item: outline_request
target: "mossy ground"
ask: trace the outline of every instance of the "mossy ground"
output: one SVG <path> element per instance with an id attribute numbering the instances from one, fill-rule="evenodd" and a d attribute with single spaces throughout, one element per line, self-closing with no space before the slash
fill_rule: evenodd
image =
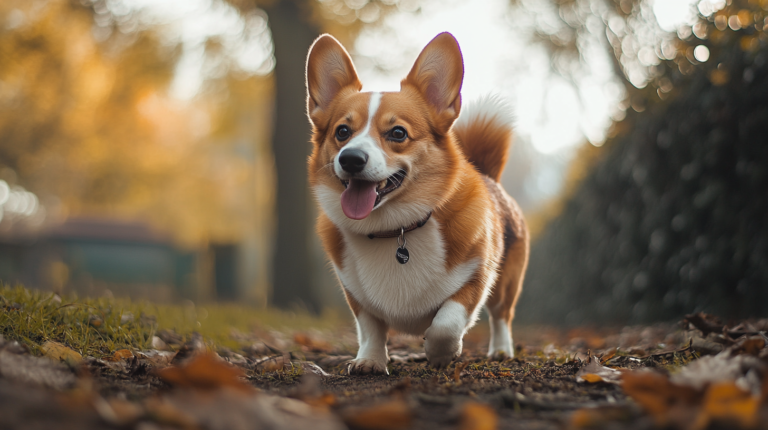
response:
<path id="1" fill-rule="evenodd" d="M 239 333 L 253 333 L 256 330 L 281 330 L 287 332 L 309 328 L 328 330 L 349 322 L 346 315 L 330 312 L 320 317 L 298 312 L 287 312 L 253 307 L 237 304 L 215 303 L 196 305 L 189 301 L 179 304 L 159 304 L 122 298 L 81 298 L 74 295 L 57 296 L 53 293 L 37 291 L 18 286 L 2 285 L 0 289 L 0 332 L 7 340 L 15 340 L 25 345 L 34 353 L 40 353 L 40 346 L 46 341 L 55 341 L 66 345 L 84 356 L 104 357 L 120 349 L 142 350 L 152 348 L 152 338 L 161 330 L 171 330 L 186 340 L 192 333 L 199 332 L 212 349 L 223 348 L 239 350 L 250 341 Z"/>

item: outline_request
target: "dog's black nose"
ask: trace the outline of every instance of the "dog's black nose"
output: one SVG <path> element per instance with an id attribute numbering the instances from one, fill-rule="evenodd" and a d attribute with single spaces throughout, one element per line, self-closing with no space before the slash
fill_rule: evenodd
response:
<path id="1" fill-rule="evenodd" d="M 360 149 L 350 148 L 342 151 L 339 157 L 339 162 L 343 170 L 349 173 L 360 173 L 365 167 L 368 160 L 368 155 Z"/>

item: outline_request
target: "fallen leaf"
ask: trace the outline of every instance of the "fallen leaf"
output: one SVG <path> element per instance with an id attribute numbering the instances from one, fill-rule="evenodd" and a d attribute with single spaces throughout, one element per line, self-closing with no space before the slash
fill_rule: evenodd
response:
<path id="1" fill-rule="evenodd" d="M 462 409 L 459 425 L 459 430 L 495 430 L 498 426 L 498 417 L 495 411 L 489 406 L 483 404 L 472 402 L 468 402 Z"/>
<path id="2" fill-rule="evenodd" d="M 627 372 L 622 375 L 623 387 L 624 392 L 649 413 L 659 427 L 674 424 L 685 427 L 685 424 L 693 421 L 695 417 L 695 411 L 690 408 L 701 403 L 702 395 L 700 391 L 688 386 L 674 384 L 664 375 L 654 372 L 647 371 L 645 372 Z"/>
<path id="3" fill-rule="evenodd" d="M 602 427 L 607 423 L 613 423 L 617 421 L 626 421 L 632 416 L 627 407 L 606 406 L 608 407 L 586 408 L 578 409 L 570 416 L 570 428 L 587 428 Z"/>
<path id="4" fill-rule="evenodd" d="M 710 423 L 717 422 L 729 426 L 737 425 L 742 428 L 753 428 L 757 424 L 760 398 L 748 392 L 743 390 L 731 382 L 712 384 L 707 388 L 700 414 L 694 426 L 695 429 L 703 429 L 708 427 Z"/>
<path id="5" fill-rule="evenodd" d="M 453 378 L 455 382 L 459 382 L 461 374 L 466 367 L 470 363 L 466 362 L 462 362 L 460 363 L 456 363 L 454 370 Z"/>
<path id="6" fill-rule="evenodd" d="M 729 351 L 725 351 L 715 356 L 706 356 L 692 362 L 671 376 L 671 381 L 677 384 L 690 386 L 697 389 L 702 390 L 708 385 L 714 383 L 735 381 L 738 385 L 759 392 L 761 381 L 749 376 L 750 371 L 762 375 L 768 368 L 761 360 L 750 355 L 731 355 Z"/>
<path id="7" fill-rule="evenodd" d="M 228 386 L 245 391 L 249 391 L 253 388 L 240 380 L 244 375 L 242 370 L 227 364 L 212 353 L 204 353 L 194 357 L 181 367 L 173 366 L 162 369 L 156 371 L 157 376 L 171 385 L 184 388 L 194 388 L 204 390 L 213 390 Z"/>
<path id="8" fill-rule="evenodd" d="M 603 364 L 610 360 L 615 356 L 618 351 L 618 347 L 599 357 L 600 359 L 600 363 Z"/>
<path id="9" fill-rule="evenodd" d="M 70 364 L 76 364 L 82 361 L 82 356 L 78 353 L 70 348 L 60 343 L 52 341 L 46 341 L 41 347 L 43 351 L 44 355 L 55 360 L 58 360 L 66 362 Z"/>
<path id="10" fill-rule="evenodd" d="M 723 331 L 724 325 L 718 317 L 701 312 L 696 314 L 686 315 L 682 322 L 691 325 L 702 332 L 705 336 L 710 333 L 720 333 Z"/>
<path id="11" fill-rule="evenodd" d="M 766 347 L 766 341 L 761 337 L 753 337 L 745 338 L 741 340 L 730 348 L 733 354 L 746 354 L 754 356 L 759 356 L 760 352 Z"/>
<path id="12" fill-rule="evenodd" d="M 589 383 L 606 382 L 603 378 L 596 374 L 592 373 L 588 373 L 580 376 L 581 379 Z"/>
<path id="13" fill-rule="evenodd" d="M 609 368 L 601 365 L 600 360 L 592 355 L 589 351 L 588 356 L 587 364 L 578 371 L 576 375 L 577 382 L 585 382 L 594 383 L 598 382 L 619 383 L 621 382 L 621 372 L 615 369 Z"/>
<path id="14" fill-rule="evenodd" d="M 402 429 L 410 426 L 412 419 L 412 414 L 408 406 L 404 400 L 400 399 L 395 399 L 369 407 L 349 409 L 343 413 L 343 419 L 348 426 L 368 430 L 379 430 Z"/>
<path id="15" fill-rule="evenodd" d="M 177 390 L 159 399 L 146 403 L 149 410 L 151 405 L 162 404 L 162 408 L 153 409 L 166 423 L 175 428 L 192 429 L 227 430 L 284 429 L 339 430 L 346 428 L 336 415 L 330 412 L 327 407 L 318 408 L 299 400 L 281 397 L 255 391 L 247 393 L 226 388 L 200 396 L 199 392 Z"/>
<path id="16" fill-rule="evenodd" d="M 188 341 L 177 351 L 172 360 L 172 364 L 179 365 L 199 355 L 207 353 L 207 349 L 201 335 L 198 333 L 193 333 Z"/>
<path id="17" fill-rule="evenodd" d="M 121 361 L 127 359 L 133 358 L 133 354 L 130 350 L 124 349 L 120 349 L 122 350 L 115 351 L 112 356 L 108 356 L 103 358 L 104 361 L 115 362 Z"/>
<path id="18" fill-rule="evenodd" d="M 331 345 L 327 341 L 321 340 L 314 338 L 307 334 L 303 333 L 296 333 L 294 336 L 294 342 L 310 351 L 315 352 L 326 352 L 331 349 Z"/>

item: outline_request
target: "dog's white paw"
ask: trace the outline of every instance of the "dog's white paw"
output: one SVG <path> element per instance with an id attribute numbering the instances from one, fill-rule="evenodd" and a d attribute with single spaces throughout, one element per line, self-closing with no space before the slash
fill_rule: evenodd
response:
<path id="1" fill-rule="evenodd" d="M 428 329 L 424 346 L 427 358 L 430 364 L 437 368 L 445 368 L 457 357 L 461 354 L 462 348 L 462 338 L 453 336 L 444 336 L 432 335 L 431 337 Z"/>
<path id="2" fill-rule="evenodd" d="M 371 359 L 363 358 L 358 358 L 351 360 L 348 366 L 348 374 L 353 375 L 382 374 L 389 375 L 386 363 Z"/>
<path id="3" fill-rule="evenodd" d="M 514 358 L 514 353 L 510 353 L 506 351 L 502 350 L 498 350 L 496 351 L 488 354 L 488 357 L 490 361 L 503 361 Z"/>

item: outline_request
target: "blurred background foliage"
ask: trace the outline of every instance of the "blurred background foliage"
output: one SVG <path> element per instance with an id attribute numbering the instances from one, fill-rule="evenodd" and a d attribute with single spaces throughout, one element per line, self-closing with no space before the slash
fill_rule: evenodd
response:
<path id="1" fill-rule="evenodd" d="M 617 38 L 612 44 L 627 81 L 627 116 L 612 127 L 611 134 L 597 156 L 584 155 L 577 159 L 574 174 L 582 180 L 558 201 L 557 215 L 534 244 L 527 285 L 519 315 L 524 321 L 551 322 L 568 323 L 591 321 L 642 322 L 671 319 L 684 313 L 705 310 L 730 317 L 764 315 L 768 312 L 768 228 L 766 224 L 768 175 L 768 34 L 768 1 L 733 0 L 716 12 L 699 18 L 691 28 L 683 28 L 672 42 L 664 59 L 643 71 L 644 87 L 632 85 L 631 73 L 626 73 L 624 43 Z M 641 14 L 642 4 L 625 8 L 628 17 Z"/>
<path id="2" fill-rule="evenodd" d="M 0 279 L 39 287 L 90 293 L 172 291 L 154 298 L 228 299 L 316 311 L 344 303 L 312 229 L 316 211 L 306 184 L 309 126 L 305 116 L 304 61 L 309 44 L 322 32 L 331 32 L 349 48 L 364 73 L 402 74 L 418 51 L 406 41 L 396 55 L 374 57 L 365 52 L 391 43 L 380 39 L 443 5 L 427 0 L 211 0 L 197 16 L 181 24 L 164 16 L 186 7 L 185 1 L 146 2 L 139 0 L 5 0 L 0 11 Z M 596 102 L 583 85 L 604 85 L 617 105 L 608 109 L 608 129 L 584 132 L 581 145 L 551 156 L 536 151 L 524 133 L 518 137 L 503 185 L 523 204 L 535 238 L 530 269 L 518 314 L 520 322 L 565 323 L 667 319 L 702 309 L 730 315 L 766 314 L 766 248 L 766 98 L 767 0 L 511 0 L 503 6 L 508 23 L 523 39 L 489 43 L 493 49 L 512 50 L 523 46 L 548 58 L 547 72 L 573 87 L 582 107 Z M 694 11 L 692 20 L 664 23 L 658 8 L 674 3 Z M 535 186 L 537 171 L 543 163 L 555 172 L 545 193 Z M 121 264 L 128 272 L 159 273 L 145 278 L 103 275 Z M 165 263 L 151 267 L 137 255 L 151 248 Z M 609 77 L 595 81 L 595 65 L 605 61 Z M 520 111 L 537 104 L 523 96 Z M 445 7 L 463 7 L 456 0 Z"/>

